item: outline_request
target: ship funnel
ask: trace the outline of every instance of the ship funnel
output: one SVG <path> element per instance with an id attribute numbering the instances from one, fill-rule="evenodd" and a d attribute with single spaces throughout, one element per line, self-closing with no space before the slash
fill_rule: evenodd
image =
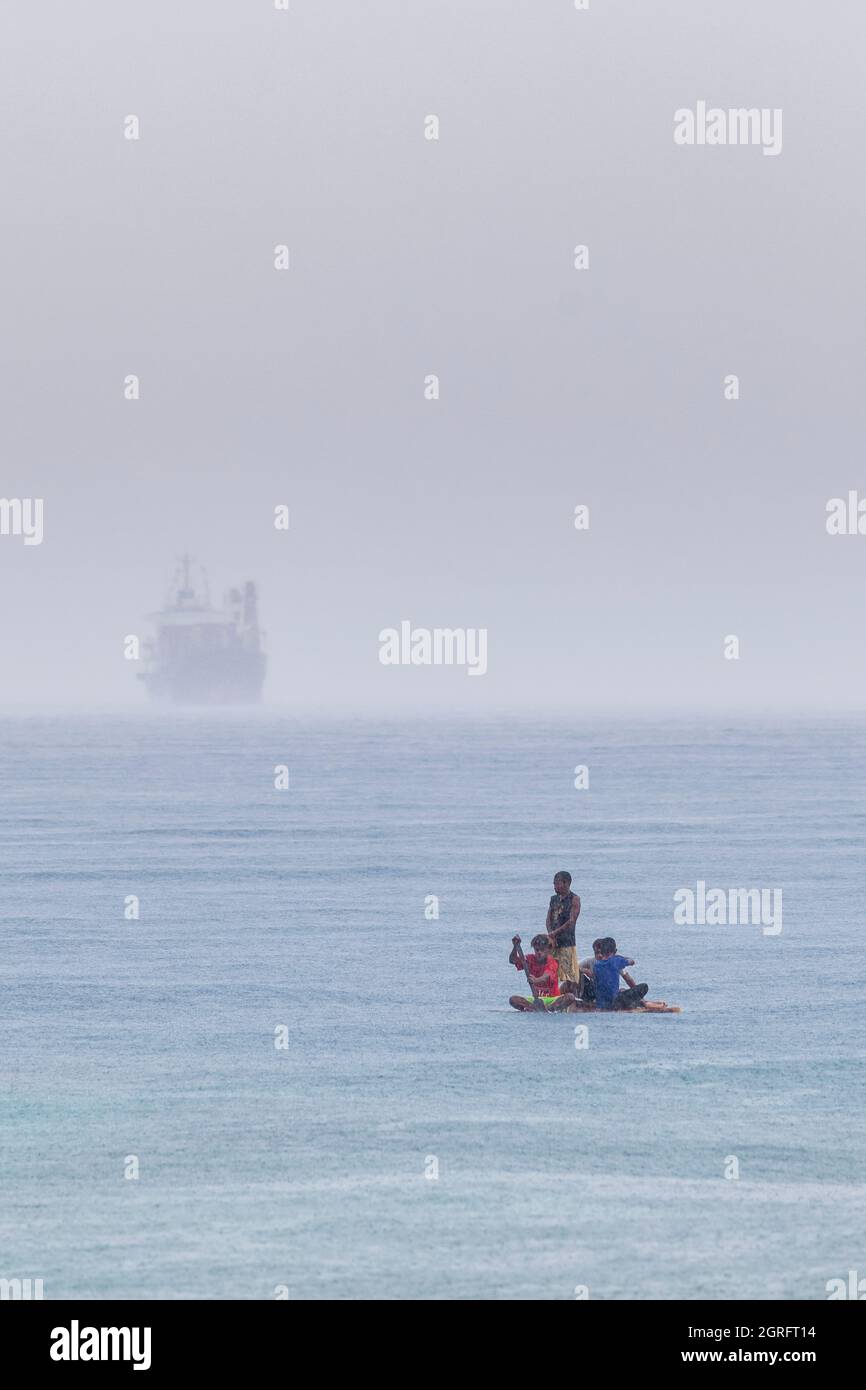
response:
<path id="1" fill-rule="evenodd" d="M 244 587 L 244 601 L 243 622 L 245 627 L 253 629 L 258 627 L 257 604 L 257 591 L 255 583 L 248 581 Z"/>

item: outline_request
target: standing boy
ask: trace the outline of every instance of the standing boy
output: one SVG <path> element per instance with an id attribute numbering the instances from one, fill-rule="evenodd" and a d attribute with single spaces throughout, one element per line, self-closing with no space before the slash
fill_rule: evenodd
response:
<path id="1" fill-rule="evenodd" d="M 550 900 L 545 929 L 552 942 L 552 954 L 557 963 L 559 980 L 579 984 L 580 978 L 575 945 L 575 925 L 580 912 L 581 905 L 579 896 L 571 891 L 572 875 L 566 871 L 558 871 L 553 880 L 554 893 Z"/>

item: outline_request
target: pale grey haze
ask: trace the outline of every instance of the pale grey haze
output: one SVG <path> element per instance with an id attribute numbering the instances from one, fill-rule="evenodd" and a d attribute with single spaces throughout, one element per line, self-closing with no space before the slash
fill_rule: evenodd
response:
<path id="1" fill-rule="evenodd" d="M 44 543 L 2 535 L 2 703 L 145 705 L 121 643 L 162 600 L 179 551 L 190 549 L 208 569 L 214 591 L 249 577 L 258 581 L 269 655 L 268 704 L 300 709 L 493 711 L 502 708 L 858 707 L 866 678 L 863 613 L 866 536 L 828 537 L 826 501 L 866 487 L 864 460 L 864 219 L 862 99 L 866 12 L 855 0 L 593 0 L 587 13 L 562 0 L 293 0 L 286 15 L 266 0 L 3 0 L 0 53 L 3 186 L 3 497 L 44 497 Z M 426 627 L 487 627 L 489 673 L 380 666 L 378 632 L 405 619 Z M 698 103 L 783 110 L 783 149 L 676 147 L 673 112 Z M 276 504 L 291 506 L 290 532 L 273 530 Z M 141 400 L 123 400 L 126 374 L 141 376 Z M 573 530 L 576 504 L 590 505 L 590 532 Z M 741 638 L 739 663 L 721 656 L 727 634 Z M 277 243 L 290 246 L 291 269 L 272 268 Z M 573 269 L 575 244 L 590 246 L 590 269 Z M 424 400 L 426 374 L 439 374 L 441 399 Z M 723 399 L 726 374 L 740 376 L 740 400 Z M 122 137 L 129 113 L 142 123 L 138 142 Z M 439 142 L 423 138 L 429 114 L 441 121 Z"/>

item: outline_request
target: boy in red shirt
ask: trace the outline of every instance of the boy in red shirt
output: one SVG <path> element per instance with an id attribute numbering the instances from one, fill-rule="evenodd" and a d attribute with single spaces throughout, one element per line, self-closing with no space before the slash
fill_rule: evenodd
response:
<path id="1" fill-rule="evenodd" d="M 509 1004 L 518 1011 L 534 1011 L 539 1005 L 546 1010 L 560 995 L 557 962 L 552 955 L 550 938 L 545 935 L 537 935 L 531 941 L 533 952 L 524 958 L 519 936 L 513 937 L 513 947 L 508 959 L 519 971 L 526 969 L 534 997 L 529 999 L 516 995 L 510 997 Z"/>

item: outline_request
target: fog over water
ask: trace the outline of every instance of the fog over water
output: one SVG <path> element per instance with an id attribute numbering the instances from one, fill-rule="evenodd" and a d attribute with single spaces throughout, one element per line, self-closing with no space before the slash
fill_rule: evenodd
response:
<path id="1" fill-rule="evenodd" d="M 0 535 L 2 705 L 145 706 L 122 643 L 162 601 L 178 553 L 188 549 L 207 567 L 215 594 L 247 578 L 258 581 L 269 655 L 265 700 L 278 707 L 403 713 L 429 707 L 485 714 L 500 709 L 855 707 L 866 677 L 862 622 L 865 537 L 827 535 L 824 508 L 864 480 L 862 131 L 858 119 L 865 12 L 848 4 L 772 0 L 697 10 L 692 0 L 594 5 L 483 0 L 293 3 L 289 14 L 235 0 L 93 0 L 85 6 L 6 3 L 0 52 L 3 131 L 3 497 L 44 498 L 43 544 Z M 377 634 L 401 623 L 489 630 L 488 673 L 475 681 L 462 669 L 381 667 Z M 700 102 L 783 110 L 783 149 L 677 147 L 673 112 Z M 274 531 L 276 504 L 291 507 L 290 531 Z M 727 635 L 740 637 L 740 661 L 722 659 Z M 290 247 L 290 270 L 274 270 L 275 245 Z M 140 376 L 140 400 L 123 399 L 127 374 Z M 576 505 L 590 507 L 590 530 L 573 529 Z M 741 398 L 725 400 L 723 379 L 738 374 Z M 589 270 L 574 270 L 575 245 L 589 246 Z M 424 399 L 424 378 L 439 375 L 440 399 Z M 139 117 L 140 140 L 123 138 L 127 115 Z M 440 140 L 423 138 L 428 115 L 439 116 Z"/>

